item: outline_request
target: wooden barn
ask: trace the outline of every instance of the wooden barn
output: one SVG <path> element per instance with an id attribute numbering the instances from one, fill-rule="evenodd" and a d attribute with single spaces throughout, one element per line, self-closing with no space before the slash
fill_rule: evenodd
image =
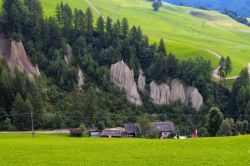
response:
<path id="1" fill-rule="evenodd" d="M 121 138 L 123 136 L 125 129 L 120 127 L 116 127 L 118 128 L 109 128 L 105 129 L 100 133 L 100 137 L 106 137 L 113 138 L 111 137 L 117 138 Z"/>
<path id="2" fill-rule="evenodd" d="M 154 126 L 155 130 L 157 130 L 160 134 L 160 138 L 168 138 L 168 136 L 169 136 L 171 132 L 175 131 L 175 128 L 173 122 L 169 121 L 164 121 L 166 122 L 153 122 L 152 125 Z"/>
<path id="3" fill-rule="evenodd" d="M 139 125 L 136 123 L 126 123 L 124 124 L 125 132 L 127 137 L 135 137 L 140 133 L 139 129 Z"/>

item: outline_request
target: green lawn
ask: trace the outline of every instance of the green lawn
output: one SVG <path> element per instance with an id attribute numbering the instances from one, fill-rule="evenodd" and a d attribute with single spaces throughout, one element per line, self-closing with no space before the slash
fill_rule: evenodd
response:
<path id="1" fill-rule="evenodd" d="M 250 165 L 250 136 L 245 136 L 218 138 L 207 138 L 178 140 L 157 140 L 135 139 L 127 139 L 75 138 L 71 138 L 65 135 L 37 135 L 34 140 L 31 135 L 25 134 L 2 134 L 0 137 L 0 166 L 6 166 L 21 165 L 25 166 L 29 165 L 33 166 L 46 165 L 66 165 L 64 166 L 77 165 L 119 165 L 123 166 L 127 165 L 140 166 L 146 165 L 150 166 L 155 165 L 224 165 Z"/>

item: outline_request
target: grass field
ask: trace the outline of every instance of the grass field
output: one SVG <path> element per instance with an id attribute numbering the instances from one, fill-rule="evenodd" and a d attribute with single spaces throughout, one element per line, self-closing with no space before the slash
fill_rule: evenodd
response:
<path id="1" fill-rule="evenodd" d="M 125 139 L 75 138 L 71 138 L 65 135 L 37 135 L 34 140 L 31 135 L 23 134 L 2 134 L 0 137 L 0 166 L 6 166 L 21 165 L 25 166 L 30 165 L 30 166 L 49 165 L 66 165 L 64 166 L 77 165 L 119 165 L 123 166 L 130 165 L 136 165 L 141 166 L 146 165 L 150 166 L 157 165 L 203 165 L 250 165 L 250 136 L 245 136 L 218 138 L 205 138 L 197 139 L 175 140 L 157 140 L 135 139 Z"/>

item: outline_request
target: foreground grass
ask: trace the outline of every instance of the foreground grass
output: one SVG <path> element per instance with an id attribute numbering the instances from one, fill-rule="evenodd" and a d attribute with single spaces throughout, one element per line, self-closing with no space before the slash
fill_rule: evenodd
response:
<path id="1" fill-rule="evenodd" d="M 157 165 L 250 165 L 250 137 L 248 136 L 231 137 L 223 138 L 208 138 L 180 140 L 157 140 L 135 139 L 107 139 L 75 138 L 71 138 L 65 135 L 37 135 L 34 140 L 31 135 L 23 134 L 4 134 L 0 136 L 0 165 L 2 166 L 25 165 L 63 165 L 67 166 L 72 165 L 134 165 L 150 165 L 148 166 Z"/>

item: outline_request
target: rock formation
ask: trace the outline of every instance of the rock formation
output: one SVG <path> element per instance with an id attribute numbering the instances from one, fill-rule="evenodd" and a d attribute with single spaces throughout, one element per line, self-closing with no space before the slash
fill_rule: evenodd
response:
<path id="1" fill-rule="evenodd" d="M 68 65 L 71 61 L 73 57 L 73 51 L 70 45 L 67 44 L 67 52 L 65 56 L 64 57 L 65 60 Z"/>
<path id="2" fill-rule="evenodd" d="M 83 85 L 84 87 L 84 82 L 85 78 L 81 69 L 80 68 L 79 66 L 78 69 L 78 86 L 81 91 L 82 87 Z"/>
<path id="3" fill-rule="evenodd" d="M 203 104 L 203 98 L 199 92 L 197 88 L 192 87 L 188 87 L 187 90 L 186 95 L 187 93 L 186 99 L 187 97 L 186 103 L 187 105 L 190 101 L 191 103 L 193 108 L 196 108 L 194 109 L 199 110 Z"/>
<path id="4" fill-rule="evenodd" d="M 110 71 L 110 78 L 113 83 L 121 89 L 123 89 L 125 90 L 127 95 L 127 99 L 138 106 L 142 105 L 142 102 L 139 94 L 137 90 L 137 86 L 135 81 L 134 78 L 134 74 L 133 70 L 130 70 L 128 66 L 122 61 L 121 61 L 114 64 L 112 65 Z"/>
<path id="5" fill-rule="evenodd" d="M 170 89 L 168 85 L 166 84 L 157 85 L 153 80 L 150 84 L 150 96 L 153 100 L 153 103 L 162 105 L 167 104 L 171 103 L 170 102 Z"/>
<path id="6" fill-rule="evenodd" d="M 179 80 L 175 79 L 173 81 L 172 79 L 171 86 L 171 97 L 170 97 L 172 102 L 179 101 L 183 104 L 185 103 L 186 99 L 186 97 L 184 87 L 183 85 Z"/>
<path id="7" fill-rule="evenodd" d="M 0 58 L 5 60 L 7 63 L 11 71 L 14 71 L 15 68 L 19 69 L 21 71 L 25 71 L 31 79 L 35 76 L 40 75 L 40 73 L 38 67 L 39 66 L 33 66 L 28 57 L 21 41 L 18 42 L 14 40 L 4 39 L 5 38 L 0 38 Z"/>
<path id="8" fill-rule="evenodd" d="M 144 75 L 143 77 L 143 72 L 141 71 L 139 76 L 138 79 L 138 90 L 142 91 L 143 92 L 145 88 L 146 83 L 146 79 Z"/>
<path id="9" fill-rule="evenodd" d="M 197 88 L 185 85 L 180 81 L 176 79 L 169 81 L 170 86 L 169 88 L 168 83 L 157 85 L 153 80 L 150 84 L 150 96 L 155 104 L 163 105 L 167 105 L 171 102 L 174 102 L 179 101 L 183 104 L 186 104 L 191 103 L 192 107 L 197 110 L 199 110 L 203 104 L 203 98 L 199 92 Z"/>

